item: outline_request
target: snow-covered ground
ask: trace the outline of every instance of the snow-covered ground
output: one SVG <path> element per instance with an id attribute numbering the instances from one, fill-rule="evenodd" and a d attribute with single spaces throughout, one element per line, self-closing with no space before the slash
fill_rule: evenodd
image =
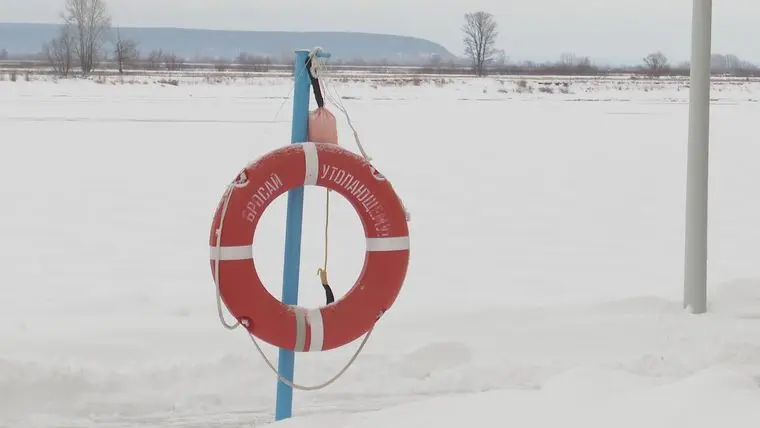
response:
<path id="1" fill-rule="evenodd" d="M 529 427 L 756 427 L 760 414 L 760 266 L 758 256 L 760 205 L 756 200 L 760 153 L 756 123 L 760 110 L 760 83 L 718 82 L 713 93 L 710 229 L 710 314 L 695 317 L 681 311 L 684 203 L 688 86 L 683 82 L 585 81 L 554 85 L 553 93 L 540 92 L 534 80 L 522 88 L 519 79 L 388 80 L 369 82 L 333 81 L 375 164 L 390 178 L 411 214 L 412 259 L 408 278 L 397 303 L 383 319 L 356 363 L 337 383 L 319 392 L 295 392 L 294 417 L 279 427 L 461 427 L 467 424 Z M 218 321 L 207 246 L 211 217 L 227 184 L 247 162 L 290 141 L 289 80 L 264 78 L 235 81 L 183 80 L 176 86 L 152 82 L 0 81 L 0 172 L 3 279 L 0 289 L 0 427 L 249 427 L 267 424 L 273 419 L 275 378 L 243 331 L 227 332 Z M 359 220 L 343 199 L 331 202 L 330 275 L 337 293 L 345 293 L 361 270 L 364 246 Z M 301 305 L 317 306 L 324 298 L 316 273 L 323 256 L 324 191 L 308 188 L 301 279 Z M 275 296 L 281 289 L 285 197 L 264 214 L 255 252 L 264 281 Z M 356 349 L 356 342 L 342 350 L 297 356 L 296 378 L 302 384 L 316 384 L 335 374 Z M 336 108 L 343 146 L 357 150 L 342 114 Z M 268 357 L 276 359 L 276 349 L 265 347 Z"/>

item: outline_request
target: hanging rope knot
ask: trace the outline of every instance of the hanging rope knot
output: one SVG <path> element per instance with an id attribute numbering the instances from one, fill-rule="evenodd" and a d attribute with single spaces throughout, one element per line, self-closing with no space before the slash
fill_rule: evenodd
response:
<path id="1" fill-rule="evenodd" d="M 311 75 L 315 78 L 319 79 L 321 76 L 321 72 L 325 66 L 325 58 L 319 54 L 324 52 L 321 47 L 316 47 L 309 52 L 310 67 Z"/>
<path id="2" fill-rule="evenodd" d="M 322 268 L 319 268 L 317 273 L 320 277 L 320 280 L 323 286 L 328 286 L 329 284 L 327 276 L 327 270 Z"/>
<path id="3" fill-rule="evenodd" d="M 313 57 L 319 57 L 320 55 L 318 54 L 323 53 L 324 53 L 324 51 L 321 47 L 317 46 L 316 45 L 309 53 L 309 57 L 315 58 Z"/>

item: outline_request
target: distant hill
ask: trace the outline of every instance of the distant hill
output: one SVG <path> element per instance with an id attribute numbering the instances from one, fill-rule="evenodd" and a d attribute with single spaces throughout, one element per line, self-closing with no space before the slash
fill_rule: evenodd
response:
<path id="1" fill-rule="evenodd" d="M 128 38 L 138 42 L 140 50 L 144 55 L 157 48 L 190 60 L 197 58 L 235 58 L 241 53 L 260 56 L 279 57 L 291 54 L 294 49 L 322 46 L 338 60 L 350 60 L 381 61 L 385 59 L 394 62 L 419 61 L 421 57 L 439 56 L 442 61 L 454 60 L 455 56 L 441 45 L 427 40 L 413 37 L 379 34 L 344 32 L 241 31 L 210 30 L 175 28 L 152 28 L 120 27 L 121 38 Z M 39 53 L 44 43 L 54 38 L 59 27 L 55 24 L 0 23 L 0 51 L 5 48 L 11 56 Z M 115 41 L 115 29 L 110 36 Z"/>

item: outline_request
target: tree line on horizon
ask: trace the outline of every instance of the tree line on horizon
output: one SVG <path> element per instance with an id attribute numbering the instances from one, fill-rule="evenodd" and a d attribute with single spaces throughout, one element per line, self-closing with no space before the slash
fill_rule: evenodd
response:
<path id="1" fill-rule="evenodd" d="M 570 53 L 563 53 L 557 62 L 539 64 L 528 62 L 516 66 L 508 65 L 505 52 L 496 48 L 496 41 L 499 35 L 497 22 L 491 13 L 482 10 L 465 14 L 465 22 L 461 29 L 463 36 L 464 54 L 469 61 L 472 72 L 479 77 L 492 73 L 514 72 L 518 74 L 522 71 L 537 72 L 548 71 L 554 74 L 598 74 L 623 71 L 643 73 L 654 76 L 689 74 L 690 64 L 686 62 L 672 66 L 667 56 L 660 51 L 653 52 L 645 56 L 638 67 L 601 67 L 593 64 L 589 56 L 583 57 Z M 742 60 L 735 55 L 712 54 L 711 67 L 714 72 L 742 76 L 760 76 L 760 67 L 747 61 Z"/>
<path id="2" fill-rule="evenodd" d="M 114 69 L 121 73 L 130 70 L 158 70 L 175 71 L 192 68 L 212 68 L 218 71 L 266 71 L 276 68 L 284 69 L 290 66 L 293 57 L 285 53 L 279 57 L 251 55 L 243 52 L 235 58 L 184 58 L 174 53 L 156 49 L 142 53 L 136 41 L 122 37 L 117 26 L 115 39 L 111 39 L 112 19 L 105 0 L 64 0 L 64 8 L 61 14 L 62 24 L 56 37 L 43 44 L 39 53 L 16 59 L 45 63 L 57 76 L 68 77 L 77 70 L 85 77 L 98 68 Z M 593 63 L 590 57 L 567 53 L 561 54 L 557 61 L 539 63 L 528 61 L 512 65 L 508 60 L 505 51 L 496 48 L 498 25 L 493 15 L 483 10 L 465 14 L 461 29 L 464 57 L 458 60 L 445 60 L 434 54 L 416 61 L 367 61 L 359 58 L 351 60 L 330 60 L 333 66 L 381 67 L 398 66 L 416 66 L 420 72 L 428 74 L 461 73 L 468 72 L 478 76 L 512 74 L 593 75 L 616 74 L 644 74 L 652 76 L 689 75 L 689 62 L 671 65 L 667 56 L 659 51 L 646 55 L 638 66 L 600 66 Z M 738 76 L 760 76 L 760 67 L 730 54 L 713 54 L 712 59 L 712 72 Z M 0 60 L 11 60 L 8 51 L 0 47 Z"/>

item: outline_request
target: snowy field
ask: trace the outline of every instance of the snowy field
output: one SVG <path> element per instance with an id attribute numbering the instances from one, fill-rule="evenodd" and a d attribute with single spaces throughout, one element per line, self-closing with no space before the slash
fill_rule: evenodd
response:
<path id="1" fill-rule="evenodd" d="M 687 111 L 688 88 L 685 82 L 579 81 L 541 93 L 535 81 L 522 88 L 516 79 L 333 82 L 377 167 L 392 181 L 411 214 L 412 265 L 398 302 L 382 320 L 356 364 L 337 383 L 319 392 L 295 392 L 293 419 L 274 425 L 292 428 L 355 428 L 501 426 L 525 428 L 581 427 L 586 428 L 756 427 L 760 416 L 760 204 L 757 200 L 760 83 L 717 82 L 713 92 L 709 286 L 710 314 L 695 317 L 681 311 Z M 207 245 L 211 218 L 227 183 L 251 160 L 290 141 L 289 79 L 262 78 L 248 81 L 183 80 L 176 86 L 152 82 L 0 81 L 0 172 L 3 279 L 0 289 L 0 428 L 261 427 L 273 421 L 275 378 L 243 330 L 228 332 L 218 322 Z M 337 294 L 345 293 L 359 274 L 365 247 L 358 218 L 343 199 L 331 203 L 330 276 Z M 300 304 L 315 307 L 325 299 L 316 273 L 323 257 L 324 189 L 307 188 Z M 254 254 L 270 292 L 280 296 L 285 202 L 282 196 L 264 216 Z M 340 369 L 359 343 L 340 350 L 297 357 L 296 379 L 303 384 L 321 383 Z M 336 108 L 343 146 L 356 150 L 344 118 Z M 276 349 L 264 347 L 269 358 L 276 360 Z"/>

